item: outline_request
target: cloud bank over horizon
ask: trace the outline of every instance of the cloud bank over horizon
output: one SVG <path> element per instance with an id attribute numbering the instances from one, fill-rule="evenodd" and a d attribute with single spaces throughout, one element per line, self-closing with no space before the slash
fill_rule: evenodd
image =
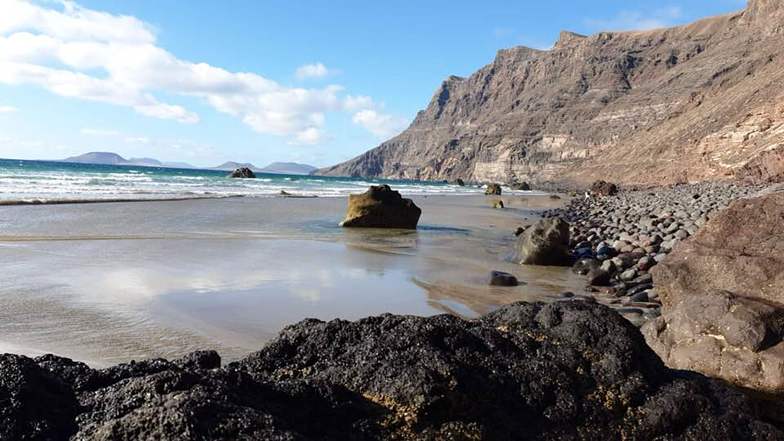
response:
<path id="1" fill-rule="evenodd" d="M 154 27 L 135 17 L 112 14 L 86 8 L 72 1 L 40 2 L 21 0 L 0 0 L 0 83 L 10 85 L 34 85 L 60 96 L 127 107 L 144 116 L 195 125 L 201 121 L 199 114 L 176 101 L 176 97 L 193 97 L 203 101 L 216 111 L 233 116 L 258 133 L 281 136 L 290 144 L 317 145 L 329 137 L 326 122 L 328 113 L 347 113 L 353 122 L 379 137 L 388 137 L 405 128 L 407 120 L 383 113 L 383 105 L 370 97 L 349 95 L 343 86 L 331 84 L 320 87 L 288 87 L 254 72 L 234 72 L 206 63 L 181 59 L 158 45 Z M 303 65 L 295 71 L 297 79 L 321 80 L 334 72 L 321 63 Z"/>

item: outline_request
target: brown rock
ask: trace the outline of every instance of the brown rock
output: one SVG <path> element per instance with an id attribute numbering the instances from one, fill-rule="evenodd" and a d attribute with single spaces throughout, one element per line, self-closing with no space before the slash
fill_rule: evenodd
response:
<path id="1" fill-rule="evenodd" d="M 585 185 L 599 178 L 623 184 L 663 184 L 710 179 L 729 179 L 747 163 L 783 141 L 784 128 L 784 3 L 780 0 L 752 0 L 746 10 L 671 28 L 630 32 L 601 32 L 587 37 L 565 32 L 550 51 L 519 47 L 500 50 L 492 62 L 466 78 L 450 76 L 436 90 L 427 108 L 418 114 L 409 129 L 359 157 L 322 171 L 318 174 L 429 179 L 452 179 L 460 177 L 474 181 L 512 182 L 517 181 L 539 182 L 556 181 Z M 765 175 L 781 175 L 784 164 L 778 164 Z"/>
<path id="2" fill-rule="evenodd" d="M 499 197 L 502 193 L 502 189 L 500 185 L 501 184 L 492 183 L 487 185 L 485 192 L 486 195 L 499 195 Z"/>
<path id="3" fill-rule="evenodd" d="M 618 189 L 616 184 L 611 183 L 601 180 L 595 182 L 590 186 L 590 191 L 593 195 L 602 196 L 612 196 L 618 194 Z"/>
<path id="4" fill-rule="evenodd" d="M 421 214 L 421 209 L 414 204 L 412 200 L 402 198 L 399 192 L 392 190 L 387 184 L 378 186 L 371 186 L 367 192 L 361 194 L 349 196 L 348 208 L 346 217 L 340 226 L 345 227 L 388 228 L 415 229 Z"/>
<path id="5" fill-rule="evenodd" d="M 517 259 L 520 264 L 558 266 L 567 266 L 572 264 L 569 252 L 569 224 L 558 217 L 541 220 L 524 231 L 518 238 L 518 254 Z"/>
<path id="6" fill-rule="evenodd" d="M 784 393 L 784 272 L 784 193 L 772 193 L 757 198 L 739 200 L 713 218 L 691 238 L 680 243 L 666 259 L 651 270 L 663 307 L 662 316 L 645 326 L 643 331 L 649 344 L 672 367 L 693 370 L 746 387 L 774 393 Z"/>

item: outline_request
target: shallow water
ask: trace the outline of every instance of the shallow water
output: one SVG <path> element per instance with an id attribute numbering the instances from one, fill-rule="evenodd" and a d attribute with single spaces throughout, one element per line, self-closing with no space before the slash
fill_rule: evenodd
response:
<path id="1" fill-rule="evenodd" d="M 96 366 L 143 358 L 177 356 L 196 349 L 216 348 L 228 361 L 258 349 L 286 325 L 308 317 L 353 319 L 387 312 L 422 315 L 450 313 L 473 317 L 518 300 L 552 300 L 565 290 L 576 291 L 582 283 L 566 269 L 522 267 L 503 260 L 512 252 L 513 229 L 531 217 L 531 208 L 552 205 L 552 200 L 540 197 L 504 197 L 508 210 L 490 209 L 491 197 L 430 196 L 414 198 L 424 212 L 418 231 L 350 230 L 336 227 L 346 207 L 343 199 L 234 199 L 163 202 L 0 207 L 0 256 L 5 270 L 0 276 L 0 350 L 28 353 L 52 352 L 87 361 Z M 487 287 L 488 272 L 495 269 L 515 273 L 525 284 L 515 288 Z"/>

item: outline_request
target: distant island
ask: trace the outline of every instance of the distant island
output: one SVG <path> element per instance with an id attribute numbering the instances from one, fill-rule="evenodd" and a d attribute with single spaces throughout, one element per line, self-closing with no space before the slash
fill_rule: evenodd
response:
<path id="1" fill-rule="evenodd" d="M 183 162 L 164 162 L 151 158 L 133 158 L 127 159 L 115 153 L 109 152 L 91 152 L 67 158 L 63 162 L 87 164 L 112 165 L 123 165 L 153 167 L 179 168 L 196 169 L 199 167 Z"/>
<path id="2" fill-rule="evenodd" d="M 89 152 L 84 154 L 67 158 L 63 162 L 87 164 L 114 165 L 177 168 L 217 170 L 222 171 L 230 171 L 240 168 L 247 168 L 259 173 L 282 174 L 305 175 L 310 174 L 318 168 L 309 165 L 291 162 L 274 162 L 264 167 L 259 168 L 250 163 L 244 163 L 229 161 L 215 167 L 205 168 L 197 167 L 184 162 L 164 162 L 151 158 L 131 158 L 127 159 L 116 153 L 110 152 Z"/>

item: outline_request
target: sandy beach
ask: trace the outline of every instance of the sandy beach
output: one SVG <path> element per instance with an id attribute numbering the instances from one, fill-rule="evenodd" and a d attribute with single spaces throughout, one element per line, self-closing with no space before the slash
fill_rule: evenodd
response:
<path id="1" fill-rule="evenodd" d="M 413 198 L 424 211 L 418 231 L 350 230 L 337 227 L 345 212 L 346 198 L 243 198 L 156 202 L 0 207 L 0 254 L 7 267 L 0 279 L 0 345 L 25 354 L 56 353 L 100 366 L 137 359 L 180 356 L 197 349 L 214 348 L 228 361 L 257 349 L 287 325 L 309 317 L 327 320 L 336 318 L 353 319 L 387 312 L 428 316 L 444 312 L 472 318 L 519 300 L 553 300 L 563 291 L 578 292 L 585 283 L 566 268 L 521 267 L 508 261 L 514 248 L 514 229 L 536 218 L 532 210 L 558 206 L 560 201 L 539 195 L 503 196 L 507 209 L 492 209 L 492 196 L 425 196 Z M 524 284 L 514 288 L 489 288 L 487 278 L 492 269 L 514 273 Z"/>

